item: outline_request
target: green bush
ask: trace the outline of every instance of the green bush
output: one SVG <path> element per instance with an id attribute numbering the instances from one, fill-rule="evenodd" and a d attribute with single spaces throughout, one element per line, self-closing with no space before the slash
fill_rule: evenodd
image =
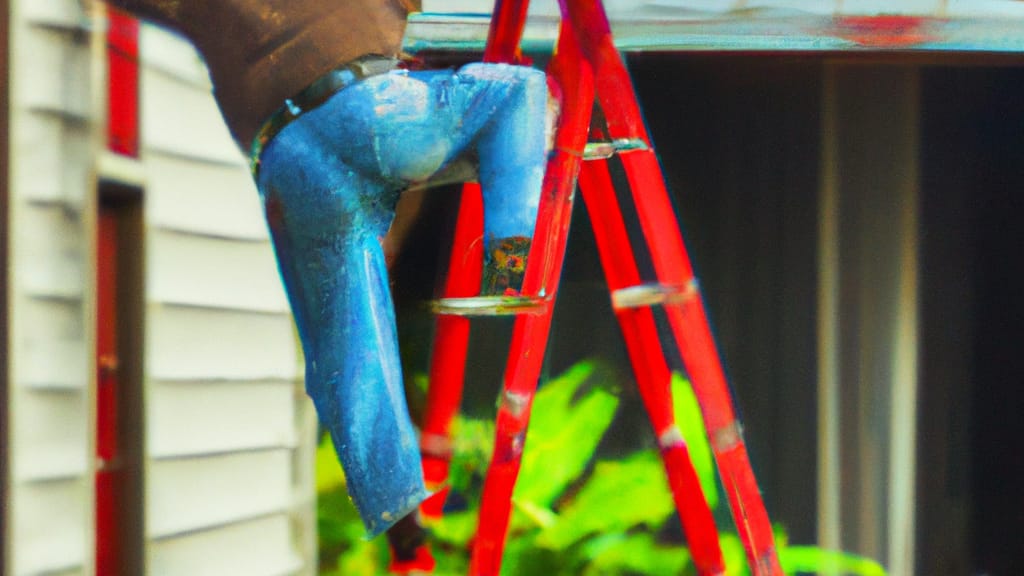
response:
<path id="1" fill-rule="evenodd" d="M 612 422 L 619 404 L 611 372 L 590 361 L 579 364 L 544 385 L 536 395 L 520 473 L 513 497 L 514 510 L 501 574 L 506 576 L 543 574 L 555 576 L 644 575 L 690 574 L 694 571 L 687 548 L 660 541 L 658 534 L 667 521 L 675 521 L 674 506 L 656 450 L 639 451 L 617 460 L 594 460 L 595 450 Z M 469 543 L 475 531 L 482 482 L 493 447 L 494 427 L 491 421 L 460 418 L 453 424 L 454 448 L 450 482 L 452 490 L 468 507 L 448 513 L 431 530 L 431 543 L 438 563 L 435 575 L 461 576 L 467 573 Z M 319 446 L 317 462 L 321 574 L 332 576 L 385 575 L 389 558 L 385 538 L 366 542 L 358 515 L 346 495 L 343 478 L 328 437 Z M 672 390 L 676 415 L 710 507 L 717 508 L 720 499 L 712 453 L 704 432 L 700 411 L 690 385 L 681 377 L 673 377 Z M 807 572 L 884 576 L 884 569 L 872 560 L 816 548 L 787 546 L 785 532 L 777 528 L 781 564 L 788 574 Z M 742 543 L 734 533 L 721 532 L 720 541 L 730 575 L 748 575 Z"/>

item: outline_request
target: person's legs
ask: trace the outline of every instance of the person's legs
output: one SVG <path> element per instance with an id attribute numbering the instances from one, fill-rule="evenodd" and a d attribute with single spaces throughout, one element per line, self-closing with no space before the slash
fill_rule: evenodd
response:
<path id="1" fill-rule="evenodd" d="M 534 225 L 544 165 L 544 117 L 547 94 L 543 73 L 520 67 L 472 64 L 459 71 L 397 72 L 370 77 L 335 94 L 327 102 L 292 121 L 263 147 L 257 180 L 264 202 L 278 261 L 306 355 L 307 387 L 323 423 L 329 428 L 348 479 L 348 489 L 371 535 L 381 532 L 414 508 L 425 496 L 415 434 L 405 404 L 393 312 L 381 242 L 391 223 L 400 189 L 423 182 L 476 146 L 485 198 L 485 235 L 490 273 L 483 290 L 491 294 L 517 289 Z"/>
<path id="2" fill-rule="evenodd" d="M 545 73 L 523 66 L 471 64 L 458 71 L 461 76 L 474 78 L 478 82 L 503 86 L 500 94 L 487 94 L 498 108 L 476 137 L 475 147 L 479 162 L 479 177 L 484 200 L 484 229 L 485 257 L 482 294 L 519 293 L 534 230 L 547 158 L 545 128 L 548 94 Z"/>
<path id="3" fill-rule="evenodd" d="M 306 355 L 306 386 L 322 422 L 330 431 L 347 477 L 347 487 L 371 535 L 377 535 L 418 505 L 427 495 L 423 484 L 417 439 L 406 408 L 395 330 L 393 310 L 380 240 L 390 224 L 398 191 L 384 183 L 362 176 L 317 142 L 301 119 L 281 132 L 263 152 L 259 183 L 279 264 Z"/>
<path id="4" fill-rule="evenodd" d="M 346 143 L 346 158 L 366 173 L 377 173 L 402 185 L 423 182 L 467 155 L 474 155 L 479 164 L 478 174 L 484 196 L 485 266 L 482 293 L 497 294 L 519 290 L 534 228 L 547 157 L 545 132 L 548 95 L 545 73 L 528 67 L 496 64 L 470 64 L 456 71 L 394 73 L 370 78 L 351 88 L 343 98 L 351 103 L 342 113 L 331 117 L 335 129 L 355 136 Z"/>

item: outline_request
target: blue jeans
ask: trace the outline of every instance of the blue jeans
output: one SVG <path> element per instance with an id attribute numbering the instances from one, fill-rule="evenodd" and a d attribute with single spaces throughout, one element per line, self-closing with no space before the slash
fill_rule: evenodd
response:
<path id="1" fill-rule="evenodd" d="M 347 478 L 348 489 L 371 537 L 383 531 L 412 510 L 428 495 L 424 489 L 417 439 L 405 401 L 392 304 L 381 241 L 389 229 L 401 190 L 424 182 L 455 161 L 475 156 L 484 197 L 485 249 L 506 240 L 532 237 L 546 160 L 544 129 L 547 93 L 544 73 L 526 67 L 473 63 L 455 71 L 396 71 L 367 78 L 334 94 L 325 103 L 293 120 L 263 147 L 257 179 L 279 265 L 305 353 L 307 390 L 333 439 Z"/>

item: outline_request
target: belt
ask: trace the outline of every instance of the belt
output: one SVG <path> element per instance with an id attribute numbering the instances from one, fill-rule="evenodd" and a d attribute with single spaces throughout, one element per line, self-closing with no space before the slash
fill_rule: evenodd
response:
<path id="1" fill-rule="evenodd" d="M 358 58 L 328 72 L 293 97 L 285 100 L 284 104 L 265 121 L 253 140 L 250 151 L 250 167 L 254 178 L 258 173 L 261 153 L 264 147 L 286 126 L 304 113 L 315 109 L 335 94 L 347 87 L 367 77 L 383 74 L 402 67 L 406 64 L 402 59 L 371 54 Z"/>

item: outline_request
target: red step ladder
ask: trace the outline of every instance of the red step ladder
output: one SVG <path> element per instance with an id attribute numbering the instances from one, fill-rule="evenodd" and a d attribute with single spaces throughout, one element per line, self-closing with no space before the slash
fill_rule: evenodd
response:
<path id="1" fill-rule="evenodd" d="M 485 481 L 470 570 L 473 576 L 498 575 L 511 512 L 511 500 L 532 403 L 539 380 L 564 258 L 577 178 L 591 221 L 612 301 L 649 419 L 656 434 L 670 487 L 695 565 L 701 575 L 722 574 L 725 570 L 716 527 L 673 413 L 669 368 L 655 324 L 653 306 L 662 307 L 700 405 L 722 483 L 754 576 L 781 574 L 770 522 L 754 477 L 707 316 L 654 150 L 645 128 L 630 77 L 614 45 L 602 3 L 594 0 L 561 0 L 562 28 L 548 74 L 554 92 L 560 96 L 561 112 L 542 193 L 537 224 L 522 293 L 529 296 L 478 309 L 472 304 L 480 286 L 482 211 L 479 189 L 472 184 L 465 186 L 446 284 L 439 308 L 421 446 L 428 489 L 442 490 L 421 508 L 425 517 L 440 515 L 450 456 L 450 424 L 461 402 L 470 319 L 475 314 L 511 313 L 516 316 L 497 419 L 495 448 Z M 484 61 L 518 63 L 528 0 L 496 0 Z M 642 283 L 606 160 L 614 154 L 621 160 L 658 281 Z M 596 101 L 605 122 L 592 115 Z"/>

